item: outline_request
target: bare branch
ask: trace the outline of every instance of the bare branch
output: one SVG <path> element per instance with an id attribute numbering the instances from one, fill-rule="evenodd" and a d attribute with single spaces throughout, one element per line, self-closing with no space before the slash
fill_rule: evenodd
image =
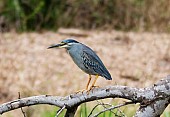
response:
<path id="1" fill-rule="evenodd" d="M 72 94 L 68 96 L 64 97 L 54 96 L 47 95 L 35 96 L 19 99 L 9 102 L 5 103 L 1 105 L 0 106 L 0 114 L 2 114 L 5 112 L 16 109 L 22 107 L 34 105 L 41 104 L 46 104 L 53 105 L 57 106 L 61 108 L 65 105 L 67 109 L 76 106 L 74 105 L 79 105 L 82 103 L 96 100 L 101 99 L 108 98 L 123 97 L 121 98 L 131 99 L 136 102 L 140 102 L 140 98 L 135 97 L 135 92 L 136 92 L 139 90 L 136 88 L 132 88 L 124 86 L 107 86 L 109 87 L 101 88 L 95 88 L 88 93 L 84 92 L 85 93 Z M 141 94 L 143 93 L 139 91 L 140 93 Z"/>
<path id="2" fill-rule="evenodd" d="M 117 117 L 123 117 L 124 116 L 125 117 L 125 114 L 118 108 L 117 108 L 119 112 L 122 112 L 120 113 L 124 115 L 118 115 L 116 111 L 116 114 L 114 111 L 110 110 L 109 111 L 113 113 L 115 113 L 113 114 Z M 106 105 L 107 106 L 113 107 L 114 106 L 110 104 L 106 104 L 102 102 L 103 103 L 101 103 L 104 108 L 107 109 Z M 100 103 L 100 102 L 99 101 L 99 103 Z"/>
<path id="3" fill-rule="evenodd" d="M 24 116 L 25 117 L 26 117 L 26 113 L 24 111 L 22 107 L 21 106 L 21 111 Z M 20 99 L 21 99 L 20 94 L 20 92 L 18 92 L 19 97 L 17 98 Z"/>
<path id="4" fill-rule="evenodd" d="M 136 113 L 134 117 L 146 117 L 149 113 L 149 117 L 159 117 L 163 112 L 170 102 L 170 98 L 168 99 L 167 98 L 160 100 L 156 101 L 149 105 L 142 107 L 140 107 L 138 111 Z"/>
<path id="5" fill-rule="evenodd" d="M 123 106 L 131 104 L 134 104 L 134 102 L 125 102 L 127 103 L 116 105 L 117 106 L 113 106 L 109 108 L 107 108 L 94 115 L 93 117 L 96 117 L 105 112 L 111 110 L 122 107 Z"/>
<path id="6" fill-rule="evenodd" d="M 0 114 L 19 108 L 27 106 L 35 105 L 40 104 L 46 104 L 53 105 L 57 106 L 61 108 L 65 107 L 67 109 L 66 114 L 69 117 L 73 117 L 76 111 L 78 106 L 83 103 L 86 102 L 102 99 L 107 98 L 122 98 L 130 100 L 134 103 L 140 103 L 141 105 L 135 116 L 135 117 L 139 117 L 146 112 L 149 115 L 160 115 L 170 102 L 170 76 L 169 76 L 163 80 L 159 81 L 158 83 L 153 85 L 152 87 L 142 88 L 136 88 L 125 86 L 109 86 L 102 88 L 95 88 L 91 90 L 91 91 L 87 93 L 85 92 L 76 94 L 72 94 L 65 97 L 55 96 L 45 95 L 28 97 L 20 99 L 5 103 L 0 105 Z M 154 110 L 159 110 L 157 111 Z"/>
<path id="7" fill-rule="evenodd" d="M 79 106 L 74 106 L 74 107 L 67 109 L 65 116 L 66 117 L 74 117 L 75 114 L 78 107 Z"/>
<path id="8" fill-rule="evenodd" d="M 98 104 L 96 105 L 95 105 L 89 114 L 88 117 L 90 117 L 95 109 L 100 105 L 102 104 Z"/>
<path id="9" fill-rule="evenodd" d="M 66 108 L 65 105 L 60 109 L 58 110 L 56 116 L 54 117 L 58 117 L 61 112 Z"/>
<path id="10" fill-rule="evenodd" d="M 88 117 L 90 117 L 95 109 L 99 106 L 101 105 L 105 108 L 108 108 L 105 106 L 113 106 L 113 105 L 106 103 L 101 103 L 98 101 L 97 100 L 98 104 L 96 105 L 95 105 L 89 114 Z M 114 111 L 113 113 L 115 114 Z"/>

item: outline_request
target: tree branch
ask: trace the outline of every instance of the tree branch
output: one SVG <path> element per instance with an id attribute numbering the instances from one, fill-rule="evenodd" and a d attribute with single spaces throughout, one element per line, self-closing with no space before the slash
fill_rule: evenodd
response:
<path id="1" fill-rule="evenodd" d="M 107 108 L 99 112 L 92 117 L 98 117 L 100 114 L 106 112 L 104 111 L 112 110 L 118 108 L 119 108 L 126 105 L 133 104 L 133 102 L 125 102 L 127 103 L 117 105 L 115 106 L 109 107 L 111 108 Z"/>
<path id="2" fill-rule="evenodd" d="M 21 106 L 21 111 L 24 116 L 25 117 L 26 117 L 26 113 L 24 111 L 22 107 Z M 21 98 L 20 92 L 18 92 L 18 97 L 19 95 L 18 99 L 22 99 Z"/>
<path id="3" fill-rule="evenodd" d="M 54 117 L 58 117 L 61 112 L 65 109 L 65 106 L 62 107 L 62 108 L 58 110 L 56 116 Z"/>
<path id="4" fill-rule="evenodd" d="M 135 116 L 133 117 L 148 117 L 145 115 L 149 115 L 149 117 L 160 117 L 160 116 L 163 112 L 170 102 L 170 97 L 169 99 L 165 98 L 166 99 L 159 100 L 154 102 L 147 106 L 141 107 L 143 106 L 140 107 L 138 111 L 137 111 Z"/>
<path id="5" fill-rule="evenodd" d="M 78 107 L 79 106 L 74 106 L 74 107 L 67 109 L 65 116 L 66 117 L 74 117 L 76 111 Z"/>
<path id="6" fill-rule="evenodd" d="M 0 105 L 0 114 L 19 108 L 27 106 L 35 105 L 40 104 L 46 104 L 53 105 L 57 106 L 61 108 L 65 107 L 67 110 L 66 114 L 68 115 L 69 112 L 74 110 L 75 112 L 79 105 L 85 102 L 93 101 L 95 100 L 107 98 L 122 98 L 130 100 L 134 103 L 140 103 L 141 105 L 135 116 L 135 117 L 139 117 L 146 112 L 154 117 L 154 115 L 160 115 L 166 107 L 170 102 L 170 76 L 169 76 L 163 80 L 159 81 L 158 83 L 153 85 L 152 87 L 142 88 L 136 88 L 125 86 L 109 86 L 102 88 L 95 88 L 93 89 L 88 93 L 85 92 L 76 94 L 72 94 L 65 97 L 55 96 L 45 95 L 28 97 L 20 99 L 5 103 Z M 73 113 L 73 117 L 75 113 L 76 112 Z M 160 107 L 157 106 L 160 105 Z M 67 116 L 70 117 L 72 116 Z"/>

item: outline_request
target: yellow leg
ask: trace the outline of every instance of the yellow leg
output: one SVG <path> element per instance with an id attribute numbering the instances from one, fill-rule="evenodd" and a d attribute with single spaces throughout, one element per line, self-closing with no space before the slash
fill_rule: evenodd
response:
<path id="1" fill-rule="evenodd" d="M 99 76 L 100 75 L 96 75 L 96 77 L 93 83 L 92 82 L 92 87 L 91 85 L 90 90 L 94 87 L 96 87 L 95 84 Z"/>
<path id="2" fill-rule="evenodd" d="M 86 86 L 86 89 L 76 91 L 76 93 L 82 92 L 86 90 L 88 91 L 88 87 L 90 83 L 91 79 L 91 75 L 89 75 L 89 79 Z"/>
<path id="3" fill-rule="evenodd" d="M 92 84 L 92 88 L 94 86 L 99 76 L 100 75 L 96 75 L 96 77 L 93 83 Z"/>
<path id="4" fill-rule="evenodd" d="M 91 79 L 91 75 L 89 75 L 89 79 L 88 82 L 86 86 L 86 90 L 88 90 L 88 87 L 90 83 Z"/>

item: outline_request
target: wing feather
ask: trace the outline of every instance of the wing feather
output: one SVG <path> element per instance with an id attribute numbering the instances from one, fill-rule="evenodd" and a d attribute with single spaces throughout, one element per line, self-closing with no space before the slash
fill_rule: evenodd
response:
<path id="1" fill-rule="evenodd" d="M 86 68 L 89 69 L 93 70 L 98 74 L 104 77 L 109 80 L 110 80 L 112 79 L 110 74 L 107 69 L 106 69 L 104 65 L 100 59 L 93 50 L 89 48 L 88 49 L 87 45 L 85 49 L 83 49 L 82 59 L 83 57 L 83 63 Z"/>

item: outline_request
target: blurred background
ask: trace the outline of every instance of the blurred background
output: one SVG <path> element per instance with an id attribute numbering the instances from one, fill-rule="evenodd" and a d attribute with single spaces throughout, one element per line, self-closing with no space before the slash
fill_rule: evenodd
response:
<path id="1" fill-rule="evenodd" d="M 108 81 L 101 77 L 96 84 L 102 87 L 109 85 L 123 85 L 136 87 L 140 88 L 150 86 L 170 74 L 170 1 L 168 0 L 85 0 L 87 1 L 79 0 L 0 0 L 0 104 L 14 99 L 18 99 L 18 93 L 19 91 L 22 97 L 47 94 L 50 95 L 65 96 L 79 90 L 84 89 L 87 82 L 88 75 L 81 71 L 73 62 L 64 49 L 60 50 L 55 49 L 51 50 L 46 49 L 49 45 L 57 43 L 66 38 L 72 37 L 81 42 L 91 47 L 100 57 L 110 72 L 113 79 L 112 81 Z M 39 106 L 24 108 L 28 117 L 53 117 L 55 114 L 58 108 L 51 106 Z M 76 115 L 78 117 L 80 116 L 85 117 L 96 102 L 92 102 L 80 107 Z M 133 105 L 127 108 L 121 108 L 120 112 L 124 112 L 129 117 L 131 117 L 137 108 L 138 107 Z M 20 109 L 1 115 L 3 117 L 14 117 L 23 116 Z M 122 100 L 114 99 L 103 100 L 116 105 L 122 102 Z M 162 117 L 170 117 L 170 106 L 165 111 Z M 99 112 L 102 108 L 98 108 Z"/>
<path id="2" fill-rule="evenodd" d="M 132 30 L 153 31 L 170 32 L 170 20 L 169 22 L 170 16 L 170 0 L 161 0 L 157 1 L 151 0 L 85 0 L 87 1 L 79 0 L 37 0 L 39 1 L 33 0 L 1 0 L 0 3 L 0 22 L 2 31 L 12 30 L 21 31 L 34 31 L 51 30 L 55 30 L 61 27 L 65 27 L 67 28 L 71 27 L 85 29 L 89 30 L 90 29 L 113 29 L 127 31 Z"/>

